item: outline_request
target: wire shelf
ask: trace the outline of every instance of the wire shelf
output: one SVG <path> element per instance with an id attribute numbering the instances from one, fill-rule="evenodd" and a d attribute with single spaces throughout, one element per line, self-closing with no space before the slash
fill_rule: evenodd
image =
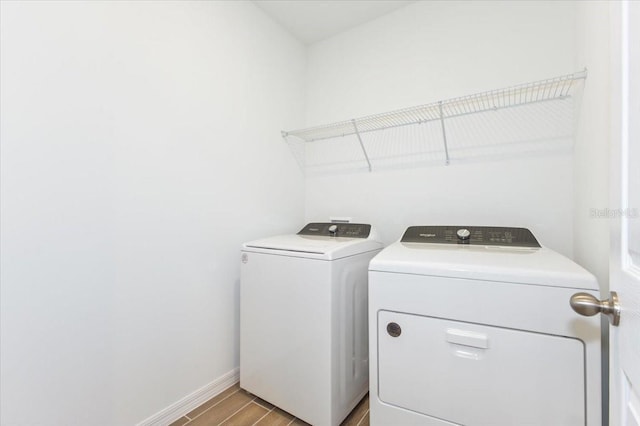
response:
<path id="1" fill-rule="evenodd" d="M 282 132 L 282 135 L 292 148 L 303 169 L 307 171 L 319 171 L 350 170 L 364 168 L 371 171 L 374 166 L 383 166 L 429 163 L 444 159 L 447 165 L 451 159 L 461 158 L 460 153 L 486 148 L 495 150 L 496 145 L 519 141 L 549 140 L 570 138 L 572 134 L 572 121 L 573 103 L 570 99 L 576 86 L 588 76 L 586 69 L 580 72 L 432 103 L 309 128 Z M 527 134 L 515 135 L 526 130 Z"/>

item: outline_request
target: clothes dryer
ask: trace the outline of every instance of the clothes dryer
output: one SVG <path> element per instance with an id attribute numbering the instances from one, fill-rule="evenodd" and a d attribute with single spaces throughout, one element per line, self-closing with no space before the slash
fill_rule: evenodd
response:
<path id="1" fill-rule="evenodd" d="M 601 424 L 601 318 L 578 316 L 569 305 L 570 297 L 577 292 L 585 292 L 600 298 L 598 283 L 593 275 L 569 259 L 541 245 L 528 229 L 519 228 L 456 226 L 417 226 L 408 228 L 401 240 L 384 249 L 369 265 L 370 361 L 370 425 L 432 425 L 498 426 L 531 425 L 593 426 Z"/>

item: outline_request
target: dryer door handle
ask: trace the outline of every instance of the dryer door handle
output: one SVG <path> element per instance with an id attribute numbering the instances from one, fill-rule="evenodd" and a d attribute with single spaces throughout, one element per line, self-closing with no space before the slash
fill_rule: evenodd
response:
<path id="1" fill-rule="evenodd" d="M 451 343 L 459 345 L 468 346 L 483 349 L 488 349 L 489 347 L 488 337 L 486 334 L 469 331 L 465 330 L 455 329 L 447 329 L 446 334 L 446 340 Z"/>
<path id="2" fill-rule="evenodd" d="M 619 326 L 621 310 L 618 299 L 617 293 L 612 291 L 609 299 L 601 301 L 591 294 L 583 292 L 577 293 L 572 296 L 570 300 L 570 304 L 573 310 L 579 314 L 585 316 L 593 316 L 599 313 L 607 316 L 612 326 Z"/>

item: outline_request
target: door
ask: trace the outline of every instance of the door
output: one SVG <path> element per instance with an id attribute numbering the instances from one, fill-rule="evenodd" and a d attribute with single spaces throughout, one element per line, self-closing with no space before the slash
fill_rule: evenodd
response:
<path id="1" fill-rule="evenodd" d="M 586 421 L 585 343 L 578 338 L 568 337 L 419 315 L 380 310 L 378 314 L 377 336 L 378 354 L 378 397 L 383 403 L 459 425 L 489 425 L 493 426 L 540 425 L 584 426 L 591 423 Z"/>
<path id="2" fill-rule="evenodd" d="M 617 292 L 622 310 L 619 327 L 610 327 L 610 426 L 640 426 L 640 25 L 640 2 L 631 1 L 627 2 L 611 2 L 612 98 L 611 204 L 613 212 L 611 232 L 611 249 L 610 276 L 611 290 Z"/>

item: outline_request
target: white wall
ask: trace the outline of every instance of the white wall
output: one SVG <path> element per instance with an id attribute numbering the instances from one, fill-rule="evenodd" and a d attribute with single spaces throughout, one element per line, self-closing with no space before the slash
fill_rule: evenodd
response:
<path id="1" fill-rule="evenodd" d="M 602 1 L 577 2 L 576 55 L 576 63 L 588 67 L 589 75 L 584 88 L 581 111 L 576 128 L 576 142 L 574 150 L 574 245 L 575 260 L 596 275 L 604 292 L 608 292 L 609 240 L 609 220 L 592 215 L 592 209 L 601 210 L 608 208 L 615 209 L 617 206 L 609 206 L 609 170 L 610 108 L 609 95 L 610 91 L 609 18 L 609 3 Z"/>
<path id="2" fill-rule="evenodd" d="M 311 46 L 308 53 L 307 92 L 307 126 L 316 125 L 421 104 L 575 72 L 575 4 L 571 2 L 472 2 L 416 2 L 383 17 Z M 419 224 L 465 224 L 519 226 L 530 227 L 542 243 L 567 255 L 572 255 L 572 225 L 573 181 L 571 152 L 541 156 L 524 155 L 518 158 L 406 170 L 308 178 L 306 188 L 306 219 L 325 219 L 330 215 L 344 215 L 377 225 L 387 243 L 398 239 L 407 226 Z"/>
<path id="3" fill-rule="evenodd" d="M 2 275 L 1 306 L 1 424 L 122 425 L 139 422 L 238 366 L 238 254 L 241 241 L 274 233 L 294 231 L 303 223 L 303 185 L 298 167 L 279 136 L 279 130 L 300 123 L 303 106 L 304 48 L 248 2 L 1 2 Z"/>

